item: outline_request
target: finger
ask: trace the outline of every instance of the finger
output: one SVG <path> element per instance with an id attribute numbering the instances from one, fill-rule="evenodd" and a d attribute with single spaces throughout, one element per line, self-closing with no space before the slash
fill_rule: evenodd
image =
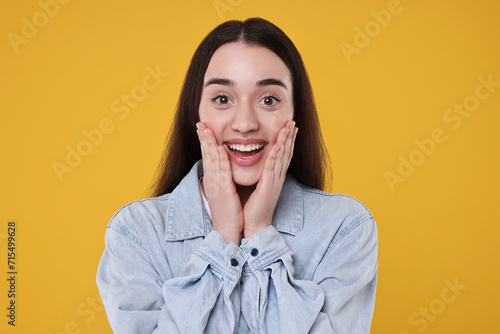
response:
<path id="1" fill-rule="evenodd" d="M 213 173 L 212 174 L 211 162 L 210 164 L 211 159 L 209 153 L 208 145 L 206 136 L 204 130 L 205 128 L 206 130 L 206 126 L 203 122 L 198 122 L 196 125 L 202 153 L 202 160 L 204 171 L 204 177 L 207 178 L 211 178 Z"/>
<path id="2" fill-rule="evenodd" d="M 276 143 L 272 146 L 267 159 L 266 164 L 264 168 L 263 179 L 263 183 L 266 184 L 268 182 L 272 184 L 278 179 L 279 175 L 279 168 L 277 168 L 282 158 L 282 149 L 283 143 L 287 133 L 287 129 L 285 127 L 280 130 Z"/>
<path id="3" fill-rule="evenodd" d="M 224 147 L 222 146 L 218 146 L 219 155 L 220 159 L 220 174 L 221 184 L 225 184 L 224 185 L 228 184 L 233 181 L 232 180 L 232 176 L 230 164 L 228 155 Z"/>
<path id="4" fill-rule="evenodd" d="M 220 155 L 219 151 L 217 147 L 218 146 L 216 142 L 215 136 L 210 128 L 206 128 L 203 132 L 205 133 L 210 159 L 214 181 L 219 183 L 220 179 Z"/>
<path id="5" fill-rule="evenodd" d="M 277 143 L 279 145 L 279 149 L 277 155 L 275 169 L 276 176 L 280 179 L 284 178 L 283 177 L 284 171 L 286 172 L 286 166 L 288 158 L 286 154 L 287 147 L 286 146 L 289 141 L 291 137 L 291 133 L 290 126 L 293 125 L 293 122 L 288 122 L 282 130 L 285 133 L 280 133 L 281 137 Z"/>
<path id="6" fill-rule="evenodd" d="M 286 172 L 289 166 L 293 152 L 292 150 L 294 133 L 295 131 L 295 122 L 290 122 L 288 127 L 289 131 L 287 134 L 286 140 L 284 144 L 283 153 L 283 157 L 281 166 L 280 177 L 283 178 L 286 176 Z"/>
<path id="7" fill-rule="evenodd" d="M 272 184 L 274 181 L 276 158 L 279 147 L 276 142 L 270 149 L 267 159 L 266 159 L 261 179 L 259 180 L 259 184 L 267 184 L 268 182 Z"/>
<path id="8" fill-rule="evenodd" d="M 281 172 L 283 161 L 284 148 L 284 144 L 288 135 L 290 129 L 286 129 L 285 132 L 284 136 L 281 138 L 279 143 L 277 143 L 278 145 L 278 149 L 276 154 L 275 171 L 274 171 L 277 177 L 281 177 Z"/>
<path id="9" fill-rule="evenodd" d="M 292 140 L 291 153 L 290 160 L 289 164 L 290 163 L 293 156 L 294 149 L 295 143 L 297 136 L 298 130 L 299 130 L 297 126 L 296 128 L 295 126 Z"/>
<path id="10" fill-rule="evenodd" d="M 206 136 L 204 132 L 204 129 L 206 129 L 206 126 L 202 123 L 200 122 L 196 124 L 197 128 L 197 132 L 200 142 L 201 149 L 202 151 L 202 155 L 205 155 L 208 159 L 208 154 L 209 154 L 207 141 Z"/>
<path id="11" fill-rule="evenodd" d="M 296 127 L 294 128 L 294 132 L 292 140 L 292 155 L 293 155 L 295 143 L 297 136 L 297 134 L 299 129 L 300 128 Z"/>

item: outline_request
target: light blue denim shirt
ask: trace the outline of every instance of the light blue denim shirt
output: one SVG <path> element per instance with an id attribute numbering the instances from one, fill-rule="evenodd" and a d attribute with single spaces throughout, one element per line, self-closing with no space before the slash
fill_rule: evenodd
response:
<path id="1" fill-rule="evenodd" d="M 289 174 L 286 179 L 274 214 L 272 226 L 242 241 L 239 247 L 233 243 L 226 244 L 220 234 L 212 229 L 210 216 L 204 207 L 198 181 L 203 175 L 201 159 L 193 167 L 173 192 L 159 197 L 135 201 L 121 208 L 110 221 L 105 236 L 106 247 L 97 271 L 97 282 L 110 324 L 115 333 L 175 333 L 186 334 L 209 333 L 219 334 L 234 333 L 281 333 L 285 334 L 328 333 L 346 334 L 369 333 L 374 307 L 377 276 L 377 229 L 371 214 L 361 203 L 345 195 L 333 195 L 304 186 Z"/>

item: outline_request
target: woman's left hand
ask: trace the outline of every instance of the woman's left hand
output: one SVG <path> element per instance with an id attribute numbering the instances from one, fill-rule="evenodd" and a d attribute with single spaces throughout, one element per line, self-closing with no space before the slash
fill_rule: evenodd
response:
<path id="1" fill-rule="evenodd" d="M 294 144 L 298 129 L 293 121 L 289 121 L 280 131 L 278 135 L 277 141 L 271 148 L 263 169 L 261 177 L 255 189 L 245 204 L 243 209 L 244 223 L 244 237 L 247 238 L 271 225 L 274 212 L 286 175 L 293 153 Z"/>

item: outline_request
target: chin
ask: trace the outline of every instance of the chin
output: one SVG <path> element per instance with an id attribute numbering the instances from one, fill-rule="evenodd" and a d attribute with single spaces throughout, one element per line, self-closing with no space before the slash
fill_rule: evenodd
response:
<path id="1" fill-rule="evenodd" d="M 249 167 L 242 167 L 238 166 L 238 167 L 232 169 L 234 183 L 241 186 L 252 186 L 256 185 L 259 181 L 261 177 L 262 173 L 262 169 L 258 169 Z"/>

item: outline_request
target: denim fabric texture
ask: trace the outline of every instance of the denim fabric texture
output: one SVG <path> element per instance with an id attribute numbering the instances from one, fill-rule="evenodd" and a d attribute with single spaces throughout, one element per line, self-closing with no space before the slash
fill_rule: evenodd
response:
<path id="1" fill-rule="evenodd" d="M 193 167 L 173 192 L 159 197 L 135 201 L 121 208 L 113 217 L 107 227 L 105 238 L 106 246 L 97 271 L 97 283 L 113 333 L 174 333 L 185 334 L 208 333 L 218 334 L 235 333 L 299 334 L 314 333 L 322 334 L 329 333 L 346 334 L 369 333 L 374 309 L 378 268 L 377 255 L 378 242 L 376 226 L 370 211 L 358 201 L 348 196 L 329 194 L 300 184 L 292 175 L 288 174 L 275 210 L 272 226 L 242 241 L 239 247 L 233 243 L 227 244 L 219 233 L 212 230 L 210 215 L 204 207 L 199 181 L 203 174 L 201 159 Z"/>

